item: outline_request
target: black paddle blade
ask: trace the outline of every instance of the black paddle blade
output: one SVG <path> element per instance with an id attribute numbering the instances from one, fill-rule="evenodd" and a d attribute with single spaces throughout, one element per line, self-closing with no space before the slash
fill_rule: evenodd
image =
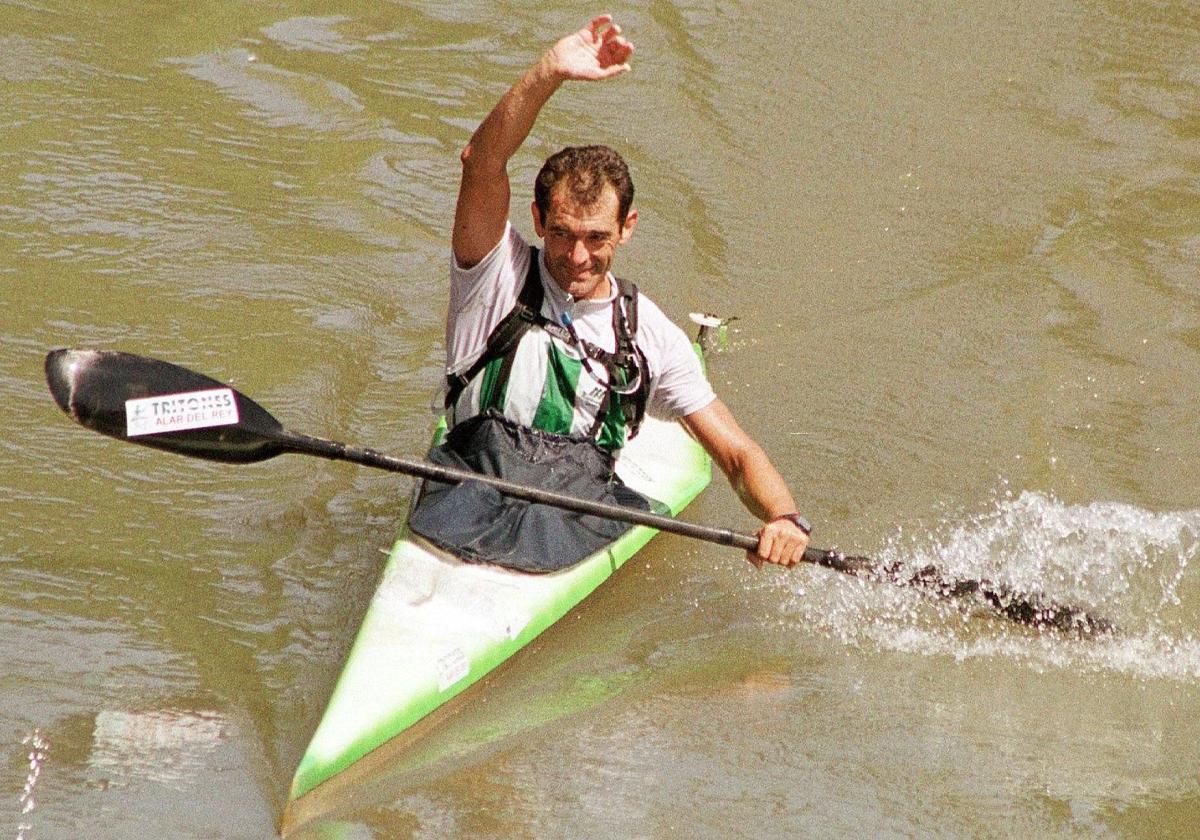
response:
<path id="1" fill-rule="evenodd" d="M 190 456 L 230 463 L 248 463 L 268 459 L 284 451 L 279 442 L 284 433 L 279 422 L 260 405 L 217 380 L 170 363 L 118 351 L 86 349 L 58 349 L 46 355 L 45 370 L 50 392 L 61 409 L 82 425 L 108 436 Z"/>
<path id="2" fill-rule="evenodd" d="M 1039 593 L 1020 592 L 985 579 L 946 579 L 934 566 L 926 566 L 913 574 L 903 571 L 898 564 L 887 568 L 887 572 L 895 581 L 953 598 L 976 595 L 1010 620 L 1040 629 L 1048 629 L 1085 636 L 1092 636 L 1116 633 L 1117 627 L 1112 621 L 1089 613 L 1080 607 L 1058 603 Z"/>
<path id="3" fill-rule="evenodd" d="M 1085 636 L 1107 635 L 1116 633 L 1118 629 L 1115 623 L 1103 617 L 1090 614 L 1081 608 L 1052 602 L 1040 595 L 1027 595 L 1013 592 L 1005 587 L 985 587 L 980 588 L 980 595 L 997 610 L 1010 619 L 1030 626 Z"/>
<path id="4" fill-rule="evenodd" d="M 1082 608 L 1054 602 L 1037 593 L 1021 593 L 983 579 L 958 579 L 945 577 L 935 566 L 927 566 L 914 572 L 906 570 L 899 562 L 884 566 L 866 557 L 848 556 L 835 550 L 824 551 L 816 550 L 811 562 L 854 576 L 887 581 L 897 585 L 916 588 L 947 599 L 978 598 L 1012 621 L 1042 630 L 1052 630 L 1086 637 L 1116 633 L 1118 629 L 1114 623 L 1104 617 L 1092 615 Z"/>

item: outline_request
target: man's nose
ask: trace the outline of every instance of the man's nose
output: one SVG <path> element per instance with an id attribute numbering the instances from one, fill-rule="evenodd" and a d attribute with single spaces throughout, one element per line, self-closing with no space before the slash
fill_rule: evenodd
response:
<path id="1" fill-rule="evenodd" d="M 571 258 L 574 263 L 580 265 L 590 261 L 590 254 L 583 239 L 576 239 L 572 245 L 571 254 Z"/>

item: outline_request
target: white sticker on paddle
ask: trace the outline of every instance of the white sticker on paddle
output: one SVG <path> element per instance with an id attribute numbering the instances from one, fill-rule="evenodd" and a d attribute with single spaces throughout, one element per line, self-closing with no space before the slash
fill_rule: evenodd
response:
<path id="1" fill-rule="evenodd" d="M 131 437 L 193 429 L 223 426 L 236 424 L 240 419 L 233 390 L 228 388 L 213 389 L 132 399 L 126 401 L 125 406 L 127 425 L 126 436 Z"/>

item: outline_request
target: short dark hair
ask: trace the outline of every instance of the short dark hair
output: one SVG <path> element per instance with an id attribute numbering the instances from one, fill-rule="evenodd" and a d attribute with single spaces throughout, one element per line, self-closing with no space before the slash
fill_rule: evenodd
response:
<path id="1" fill-rule="evenodd" d="M 547 159 L 535 179 L 534 192 L 535 202 L 543 220 L 547 217 L 552 192 L 559 183 L 563 183 L 575 200 L 584 205 L 595 204 L 606 185 L 612 185 L 618 197 L 618 222 L 623 225 L 632 205 L 634 194 L 634 186 L 626 163 L 616 151 L 604 144 L 564 148 Z"/>

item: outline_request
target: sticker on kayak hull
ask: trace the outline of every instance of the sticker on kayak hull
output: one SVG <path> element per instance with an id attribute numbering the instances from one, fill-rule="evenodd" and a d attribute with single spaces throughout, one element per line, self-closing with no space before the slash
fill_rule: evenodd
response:
<path id="1" fill-rule="evenodd" d="M 126 435 L 131 437 L 185 430 L 232 425 L 239 421 L 237 405 L 233 390 L 228 388 L 213 389 L 131 399 L 125 402 L 127 426 Z"/>
<path id="2" fill-rule="evenodd" d="M 463 650 L 459 648 L 454 648 L 439 656 L 436 663 L 439 690 L 444 691 L 452 686 L 468 675 L 470 664 Z"/>

